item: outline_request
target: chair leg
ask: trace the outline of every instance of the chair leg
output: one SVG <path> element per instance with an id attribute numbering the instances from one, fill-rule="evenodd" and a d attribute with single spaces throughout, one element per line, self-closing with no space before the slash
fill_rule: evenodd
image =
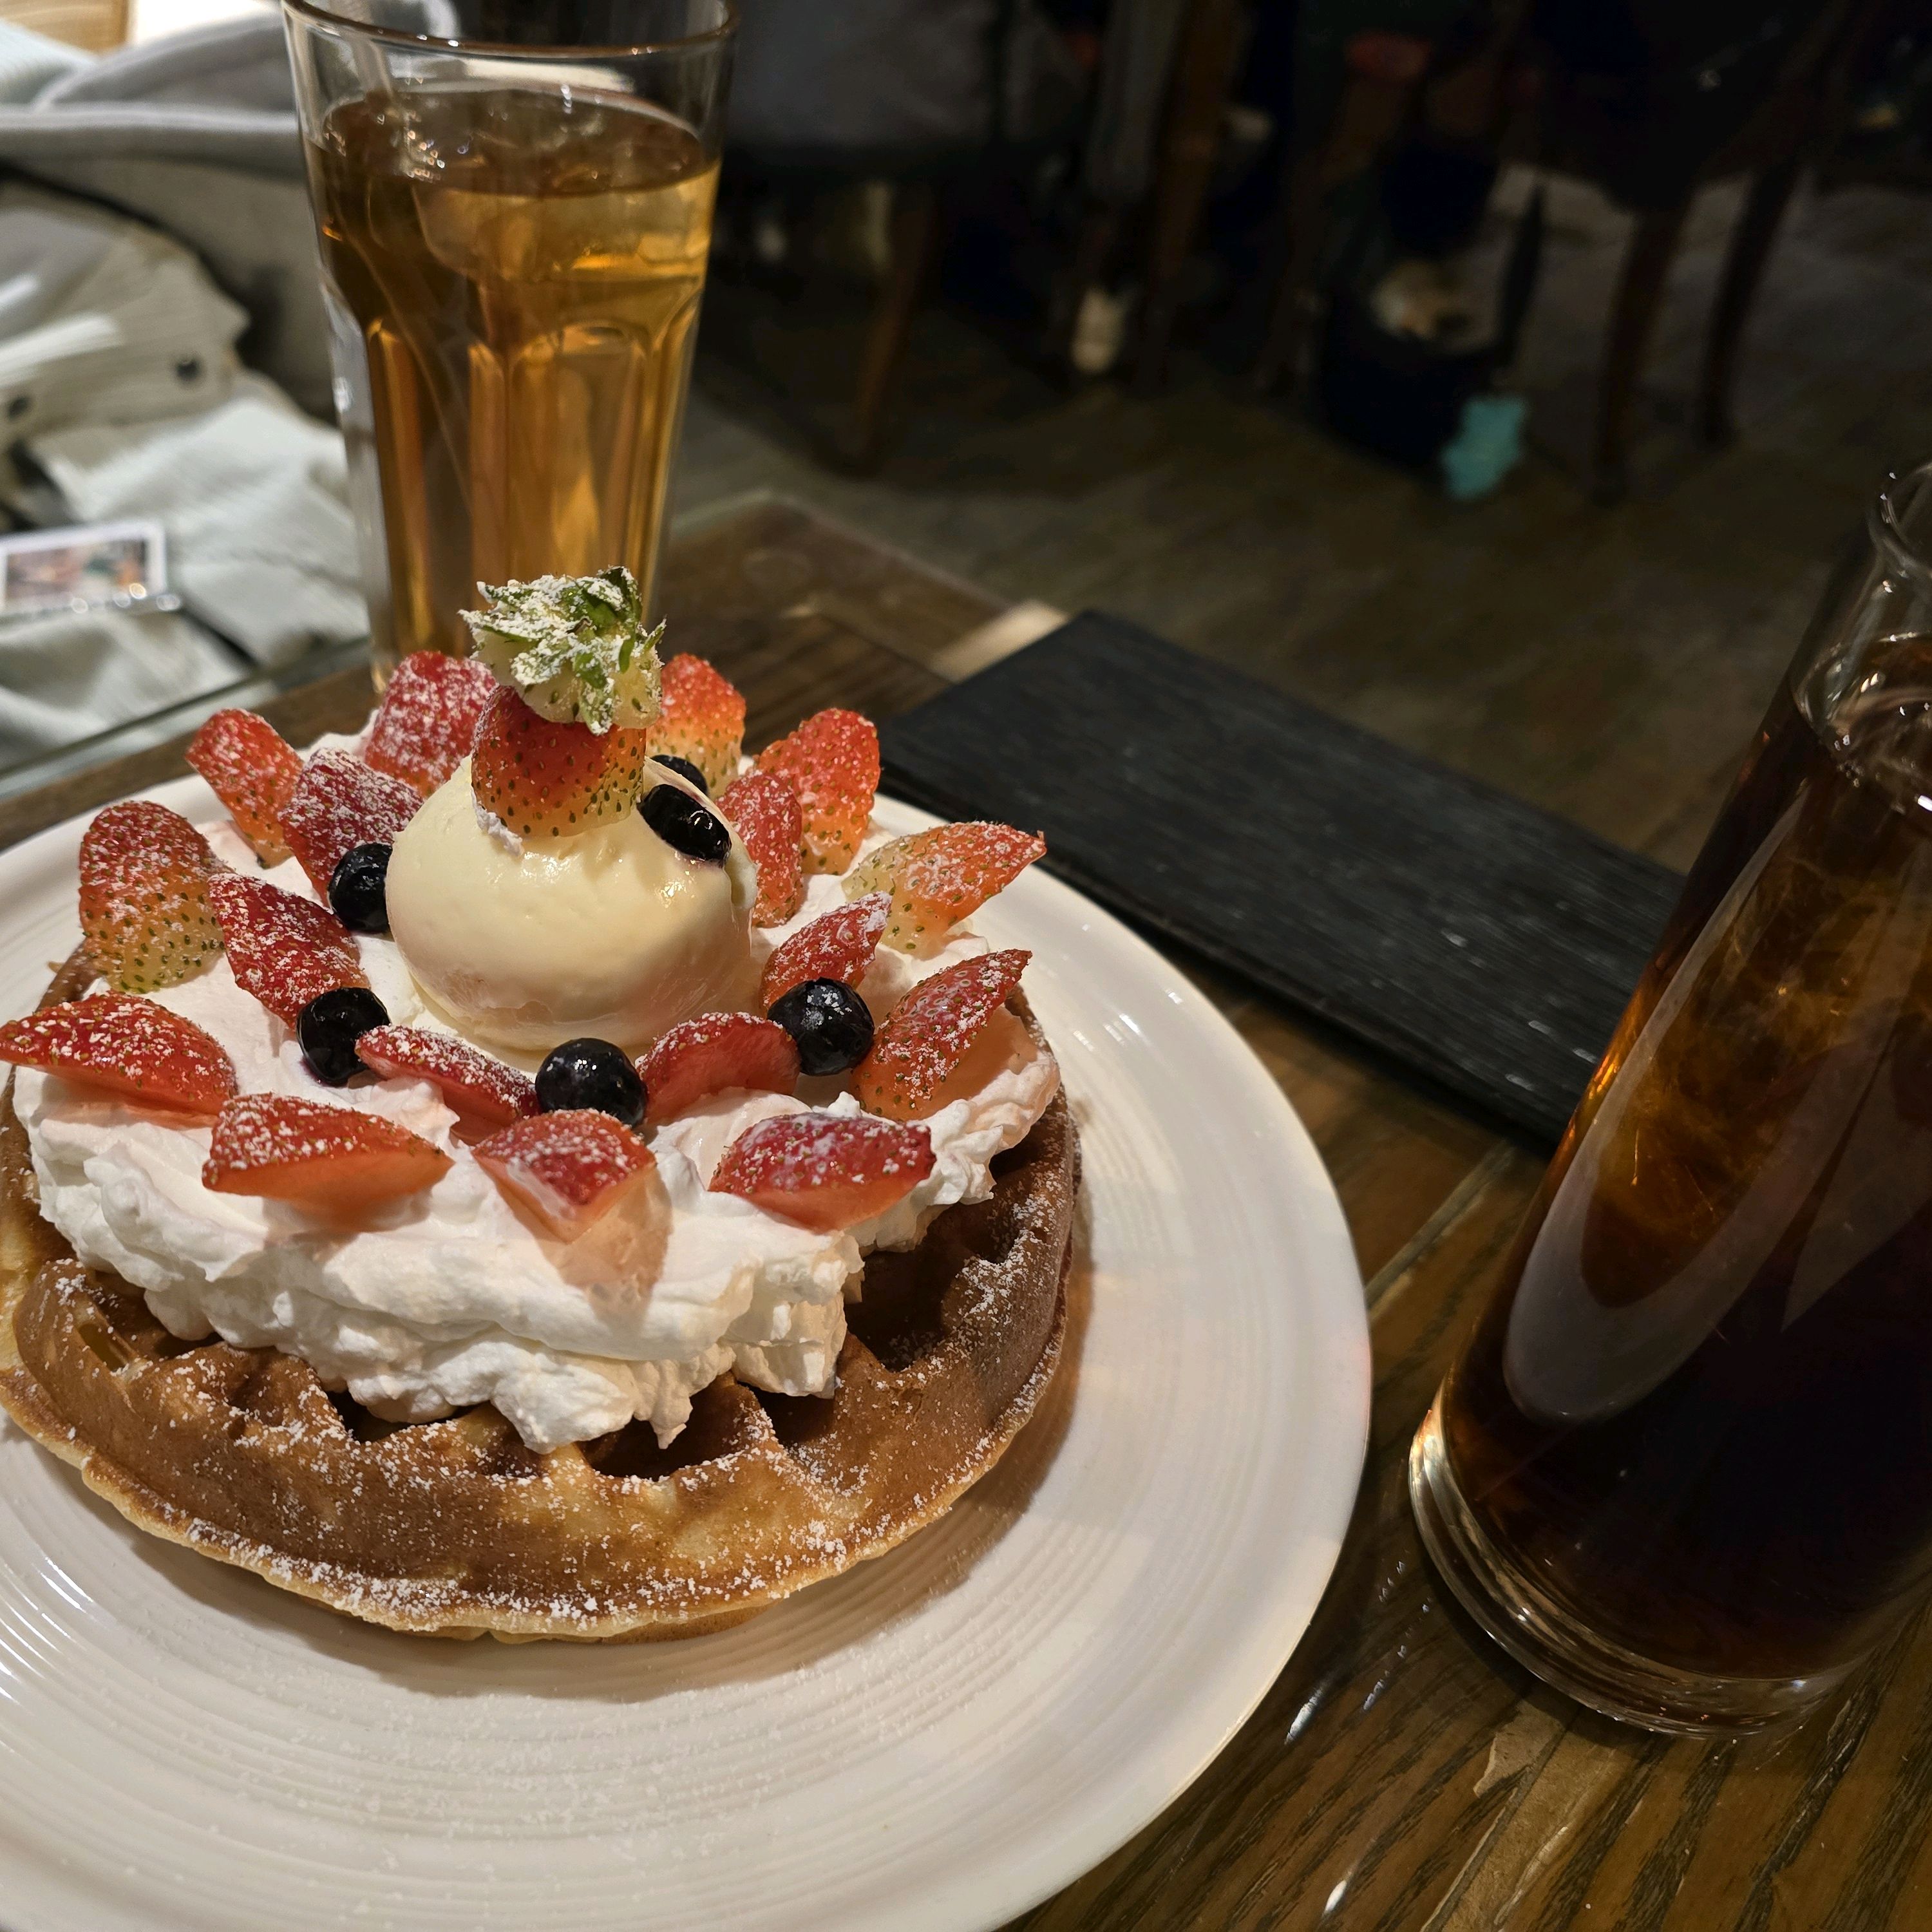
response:
<path id="1" fill-rule="evenodd" d="M 938 194 L 931 183 L 913 181 L 895 184 L 891 220 L 891 262 L 887 277 L 877 300 L 861 361 L 854 397 L 851 440 L 842 454 L 847 466 L 866 474 L 877 468 L 882 454 L 885 406 L 908 340 L 910 329 L 934 258 L 940 227 Z"/>
<path id="2" fill-rule="evenodd" d="M 1274 288 L 1266 336 L 1250 376 L 1257 394 L 1266 396 L 1286 377 L 1293 394 L 1300 388 L 1308 337 L 1323 308 L 1321 282 L 1328 244 L 1326 216 L 1328 195 L 1334 188 L 1379 165 L 1408 122 L 1426 74 L 1431 52 L 1427 43 L 1405 35 L 1359 35 L 1349 47 L 1351 70 L 1330 125 L 1317 148 L 1286 155 L 1268 258 Z"/>
<path id="3" fill-rule="evenodd" d="M 1636 386 L 1660 311 L 1662 296 L 1688 210 L 1688 201 L 1673 208 L 1642 214 L 1624 256 L 1600 375 L 1594 465 L 1593 494 L 1600 503 L 1619 501 L 1628 489 L 1627 448 Z"/>
<path id="4" fill-rule="evenodd" d="M 1151 212 L 1146 289 L 1134 378 L 1136 391 L 1149 393 L 1164 380 L 1169 340 L 1179 308 L 1184 271 L 1190 257 L 1220 146 L 1222 126 L 1240 41 L 1241 12 L 1236 0 L 1194 0 L 1177 62 L 1171 107 L 1159 160 Z"/>
<path id="5" fill-rule="evenodd" d="M 1326 244 L 1324 172 L 1319 154 L 1300 157 L 1286 170 L 1280 203 L 1283 234 L 1276 245 L 1281 266 L 1275 284 L 1264 344 L 1250 374 L 1256 394 L 1270 394 L 1286 378 L 1292 399 L 1300 392 L 1307 338 L 1319 306 L 1318 273 Z"/>
<path id="6" fill-rule="evenodd" d="M 1796 152 L 1756 176 L 1730 239 L 1722 279 L 1711 320 L 1700 398 L 1699 428 L 1703 440 L 1715 446 L 1727 444 L 1736 435 L 1732 406 L 1740 348 L 1749 313 L 1801 171 L 1802 158 Z"/>

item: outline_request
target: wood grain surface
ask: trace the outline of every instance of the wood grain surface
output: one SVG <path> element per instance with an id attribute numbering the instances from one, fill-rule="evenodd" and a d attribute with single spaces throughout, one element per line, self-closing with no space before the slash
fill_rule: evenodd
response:
<path id="1" fill-rule="evenodd" d="M 1420 1552 L 1402 1476 L 1406 1448 L 1462 1326 L 1486 1294 L 1540 1171 L 1540 1160 L 1322 1027 L 1175 955 L 1253 1047 L 1309 1126 L 1342 1196 L 1368 1286 L 1376 1381 L 1372 1435 L 1364 1487 L 1334 1581 L 1297 1654 L 1221 1756 L 1158 1820 L 1083 1880 L 1013 1923 L 1030 1932 L 1317 1928 L 1348 1932 L 1922 1932 L 1932 1917 L 1932 1641 L 1910 1631 L 1834 1705 L 1792 1733 L 1741 1744 L 1658 1738 L 1597 1719 L 1526 1676 L 1444 1599 Z M 716 519 L 678 542 L 668 562 L 672 646 L 710 656 L 748 692 L 755 743 L 826 703 L 887 716 L 940 690 L 942 653 L 996 608 L 980 594 L 784 502 L 762 501 Z M 180 770 L 178 746 L 120 762 L 0 806 L 0 843 Z M 293 694 L 272 709 L 292 737 L 355 724 L 370 702 L 367 683 L 350 674 Z M 1614 764 L 1620 741 L 1576 711 L 1549 720 L 1580 766 Z M 1662 798 L 1650 770 L 1633 793 L 1633 815 L 1698 810 L 1710 773 L 1700 764 Z"/>

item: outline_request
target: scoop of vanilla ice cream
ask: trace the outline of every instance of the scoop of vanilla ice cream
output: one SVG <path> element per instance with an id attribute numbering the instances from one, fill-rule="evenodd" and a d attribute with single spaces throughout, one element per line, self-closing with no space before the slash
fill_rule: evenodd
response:
<path id="1" fill-rule="evenodd" d="M 394 843 L 387 877 L 390 931 L 413 978 L 428 1001 L 465 1034 L 511 1054 L 537 1055 L 574 1036 L 594 1035 L 636 1052 L 686 1017 L 750 1005 L 756 986 L 748 922 L 757 891 L 755 869 L 736 837 L 725 865 L 708 864 L 674 850 L 633 811 L 616 823 L 573 835 L 520 839 L 476 805 L 466 760 L 424 804 Z"/>

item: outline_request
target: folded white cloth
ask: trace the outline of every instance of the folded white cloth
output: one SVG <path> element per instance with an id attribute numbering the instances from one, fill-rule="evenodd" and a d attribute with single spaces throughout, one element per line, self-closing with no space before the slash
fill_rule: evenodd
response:
<path id="1" fill-rule="evenodd" d="M 107 608 L 79 614 L 61 612 L 0 625 L 0 765 L 10 764 L 235 682 L 240 668 L 231 653 L 184 618 L 160 612 L 138 615 Z"/>
<path id="2" fill-rule="evenodd" d="M 14 184 L 0 189 L 0 410 L 10 441 L 78 422 L 134 423 L 206 407 L 227 396 L 241 366 L 232 345 L 248 323 L 247 312 L 218 290 L 190 252 L 157 232 L 57 194 Z"/>
<path id="3" fill-rule="evenodd" d="M 267 379 L 244 371 L 225 404 L 196 416 L 143 424 L 80 424 L 27 440 L 31 454 L 80 522 L 149 517 L 161 521 L 168 539 L 170 583 L 190 612 L 266 664 L 278 665 L 317 644 L 350 641 L 368 632 L 340 434 L 299 412 Z"/>

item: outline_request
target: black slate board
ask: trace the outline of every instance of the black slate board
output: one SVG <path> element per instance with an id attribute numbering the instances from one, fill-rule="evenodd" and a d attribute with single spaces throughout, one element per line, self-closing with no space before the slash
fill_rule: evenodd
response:
<path id="1" fill-rule="evenodd" d="M 1103 902 L 1346 1029 L 1545 1142 L 1558 1138 L 1648 956 L 1682 883 L 1674 872 L 1112 617 L 1092 612 L 882 728 L 888 785 L 952 817 L 991 817 L 1046 833 L 1049 867 Z"/>

